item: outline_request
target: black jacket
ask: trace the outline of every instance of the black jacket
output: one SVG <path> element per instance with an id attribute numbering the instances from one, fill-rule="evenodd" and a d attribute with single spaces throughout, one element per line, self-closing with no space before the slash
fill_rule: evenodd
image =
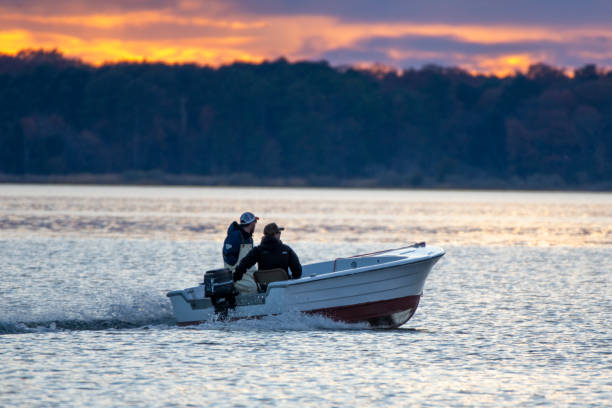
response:
<path id="1" fill-rule="evenodd" d="M 235 271 L 234 276 L 234 281 L 240 280 L 247 269 L 258 263 L 258 270 L 266 270 L 278 268 L 282 268 L 289 273 L 290 268 L 292 279 L 297 279 L 301 277 L 302 272 L 302 268 L 298 257 L 292 249 L 274 237 L 268 236 L 263 238 L 260 245 L 252 249 L 241 261 Z"/>

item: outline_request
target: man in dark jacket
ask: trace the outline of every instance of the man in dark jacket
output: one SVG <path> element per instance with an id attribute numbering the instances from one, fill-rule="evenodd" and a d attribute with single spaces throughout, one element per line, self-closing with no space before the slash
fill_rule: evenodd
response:
<path id="1" fill-rule="evenodd" d="M 300 278 L 302 273 L 302 268 L 298 257 L 290 247 L 282 243 L 280 239 L 281 232 L 285 229 L 279 227 L 274 222 L 265 226 L 264 231 L 264 235 L 260 245 L 254 248 L 241 260 L 234 273 L 234 281 L 239 281 L 247 270 L 257 263 L 259 270 L 266 270 L 278 268 L 283 268 L 288 274 L 291 270 L 291 278 L 296 279 Z"/>

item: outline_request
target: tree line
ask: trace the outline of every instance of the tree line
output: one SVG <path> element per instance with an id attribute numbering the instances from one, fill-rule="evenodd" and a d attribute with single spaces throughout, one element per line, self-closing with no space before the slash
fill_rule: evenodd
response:
<path id="1" fill-rule="evenodd" d="M 14 56 L 0 55 L 0 173 L 15 176 L 33 175 L 122 174 L 141 171 L 156 174 L 206 176 L 208 180 L 242 180 L 265 184 L 266 179 L 300 179 L 306 184 L 341 184 L 348 180 L 368 180 L 375 185 L 420 186 L 522 186 L 575 188 L 612 185 L 612 73 L 589 64 L 568 75 L 562 70 L 543 64 L 532 65 L 527 72 L 505 77 L 474 75 L 457 68 L 434 66 L 402 70 L 363 70 L 347 67 L 332 67 L 326 62 L 289 62 L 283 59 L 258 64 L 236 63 L 217 68 L 188 64 L 172 65 L 161 63 L 113 63 L 96 67 L 63 56 L 59 51 L 25 50 Z"/>

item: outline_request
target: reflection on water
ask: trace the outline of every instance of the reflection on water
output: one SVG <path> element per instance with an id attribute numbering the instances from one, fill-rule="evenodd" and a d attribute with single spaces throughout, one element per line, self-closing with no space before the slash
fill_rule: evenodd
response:
<path id="1" fill-rule="evenodd" d="M 421 240 L 452 245 L 604 246 L 612 244 L 612 193 L 567 193 L 373 190 L 236 188 L 110 187 L 78 186 L 22 186 L 0 185 L 0 236 L 27 236 L 32 233 L 49 236 L 127 237 L 196 240 L 222 240 L 228 224 L 245 210 L 251 210 L 261 217 L 262 224 L 273 221 L 289 227 L 283 237 L 292 242 L 370 242 L 399 243 Z"/>
<path id="2" fill-rule="evenodd" d="M 201 279 L 201 272 L 220 263 L 218 242 L 109 239 L 20 238 L 0 241 L 0 406 L 259 406 L 488 406 L 606 406 L 612 398 L 610 378 L 612 363 L 612 308 L 609 254 L 608 248 L 450 247 L 427 281 L 419 309 L 407 325 L 397 330 L 364 330 L 361 326 L 335 323 L 321 317 L 292 314 L 247 321 L 210 323 L 188 328 L 175 327 L 165 290 L 194 284 Z M 296 243 L 295 248 L 305 262 L 373 249 L 373 244 Z"/>
<path id="3" fill-rule="evenodd" d="M 0 406 L 141 406 L 145 407 L 190 406 L 487 406 L 607 406 L 612 400 L 612 268 L 610 260 L 612 237 L 612 195 L 581 193 L 453 192 L 311 189 L 139 188 L 127 187 L 3 186 L 0 194 Z M 429 276 L 417 314 L 401 329 L 384 331 L 337 323 L 320 317 L 289 314 L 244 322 L 218 322 L 185 328 L 176 326 L 165 292 L 201 283 L 203 271 L 221 266 L 220 243 L 231 220 L 247 209 L 256 212 L 264 223 L 274 220 L 288 227 L 284 237 L 306 263 L 367 252 L 424 239 L 448 250 Z"/>

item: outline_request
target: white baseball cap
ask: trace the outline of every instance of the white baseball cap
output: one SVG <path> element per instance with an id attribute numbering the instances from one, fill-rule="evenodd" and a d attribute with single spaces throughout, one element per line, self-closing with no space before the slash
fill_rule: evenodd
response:
<path id="1" fill-rule="evenodd" d="M 247 225 L 260 219 L 253 214 L 254 213 L 248 212 L 244 212 L 240 217 L 240 224 L 243 225 Z"/>

